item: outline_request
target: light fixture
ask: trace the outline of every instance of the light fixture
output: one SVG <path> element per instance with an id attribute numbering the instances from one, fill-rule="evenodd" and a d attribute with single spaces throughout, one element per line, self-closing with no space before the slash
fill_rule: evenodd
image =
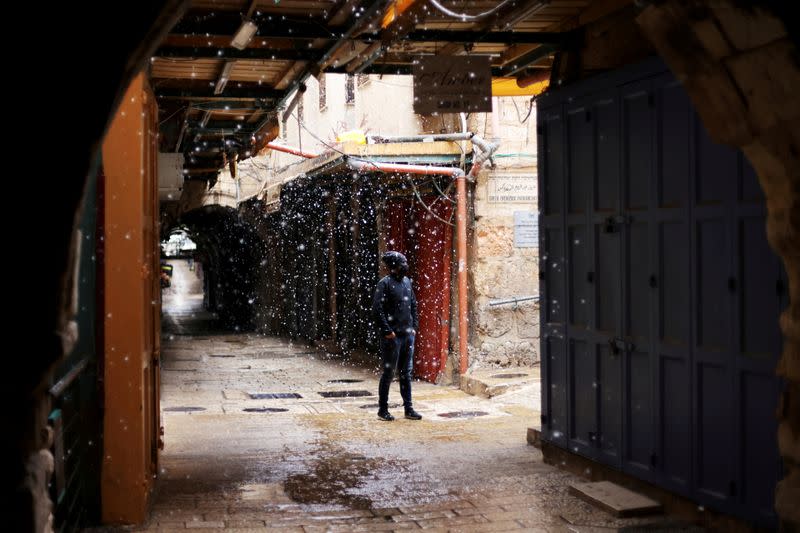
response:
<path id="1" fill-rule="evenodd" d="M 550 0 L 540 0 L 526 9 L 523 9 L 519 14 L 515 14 L 513 17 L 503 24 L 504 28 L 510 28 L 545 8 L 550 5 Z"/>
<path id="2" fill-rule="evenodd" d="M 244 50 L 258 30 L 258 26 L 250 20 L 245 20 L 239 28 L 231 41 L 231 46 L 232 46 L 240 50 Z"/>
<path id="3" fill-rule="evenodd" d="M 221 94 L 224 90 L 226 85 L 229 80 L 231 71 L 234 65 L 234 61 L 227 61 L 224 66 L 220 75 L 218 79 L 214 90 L 214 94 L 217 95 Z"/>

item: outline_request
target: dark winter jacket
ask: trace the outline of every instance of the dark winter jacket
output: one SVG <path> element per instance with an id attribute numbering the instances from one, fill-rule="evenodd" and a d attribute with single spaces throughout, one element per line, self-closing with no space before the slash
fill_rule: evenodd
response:
<path id="1" fill-rule="evenodd" d="M 418 319 L 416 298 L 413 291 L 411 281 L 408 277 L 403 277 L 402 281 L 389 275 L 380 280 L 376 288 L 373 304 L 373 312 L 377 325 L 384 336 L 388 335 L 394 332 L 398 334 L 406 334 L 409 329 L 418 330 Z"/>

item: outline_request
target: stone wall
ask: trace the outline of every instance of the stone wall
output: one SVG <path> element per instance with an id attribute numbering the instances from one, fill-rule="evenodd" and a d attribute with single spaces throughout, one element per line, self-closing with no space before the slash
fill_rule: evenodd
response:
<path id="1" fill-rule="evenodd" d="M 474 186 L 474 222 L 470 256 L 471 306 L 470 366 L 529 366 L 539 361 L 538 301 L 529 300 L 492 306 L 489 302 L 538 296 L 538 248 L 516 246 L 514 236 L 515 213 L 535 213 L 537 208 L 536 193 L 536 125 L 535 108 L 528 113 L 531 97 L 493 98 L 494 114 L 482 114 L 472 118 L 471 129 L 500 144 L 493 166 L 481 172 Z"/>

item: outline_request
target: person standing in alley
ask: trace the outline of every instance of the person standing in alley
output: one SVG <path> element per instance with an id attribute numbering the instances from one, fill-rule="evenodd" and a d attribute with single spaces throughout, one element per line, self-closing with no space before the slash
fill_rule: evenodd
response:
<path id="1" fill-rule="evenodd" d="M 413 365 L 414 343 L 418 325 L 417 304 L 410 279 L 405 275 L 408 271 L 408 262 L 404 255 L 395 251 L 387 251 L 381 258 L 391 273 L 378 282 L 373 301 L 373 313 L 381 335 L 382 374 L 379 385 L 379 406 L 378 417 L 385 421 L 391 421 L 395 418 L 388 412 L 388 393 L 396 369 L 399 373 L 400 393 L 403 400 L 406 419 L 419 420 L 423 417 L 412 408 L 411 376 Z"/>

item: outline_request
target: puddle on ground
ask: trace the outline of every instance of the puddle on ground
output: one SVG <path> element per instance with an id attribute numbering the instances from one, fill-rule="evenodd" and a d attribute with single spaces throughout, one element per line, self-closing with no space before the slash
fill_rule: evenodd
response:
<path id="1" fill-rule="evenodd" d="M 325 444 L 311 454 L 314 459 L 309 465 L 309 471 L 291 475 L 284 481 L 284 491 L 294 502 L 304 504 L 318 504 L 340 505 L 352 509 L 371 509 L 373 503 L 371 499 L 359 493 L 358 489 L 363 487 L 368 477 L 374 479 L 374 471 L 390 466 L 388 462 L 351 453 L 341 449 L 335 449 L 332 445 Z"/>

